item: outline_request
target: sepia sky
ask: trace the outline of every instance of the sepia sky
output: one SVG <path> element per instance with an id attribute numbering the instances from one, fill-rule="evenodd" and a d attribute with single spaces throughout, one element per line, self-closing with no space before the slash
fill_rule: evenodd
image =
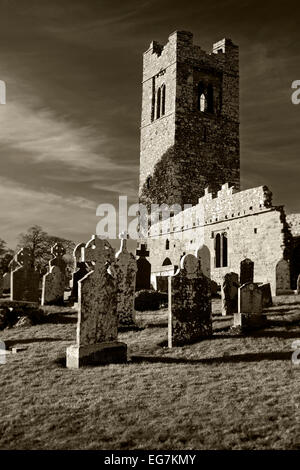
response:
<path id="1" fill-rule="evenodd" d="M 299 191 L 300 107 L 291 103 L 291 82 L 300 78 L 300 38 L 297 2 L 246 1 L 242 0 L 179 1 L 169 0 L 0 0 L 0 77 L 7 85 L 7 104 L 0 106 L 0 236 L 13 248 L 17 235 L 33 224 L 38 224 L 51 234 L 85 242 L 97 228 L 96 206 L 101 203 L 117 204 L 119 195 L 127 195 L 130 203 L 137 201 L 139 162 L 139 134 L 141 99 L 142 55 L 153 39 L 165 44 L 173 30 L 188 30 L 194 32 L 194 42 L 209 52 L 213 43 L 227 36 L 240 46 L 241 163 L 242 189 L 267 183 L 274 195 L 274 204 L 284 204 L 288 213 L 300 211 Z"/>

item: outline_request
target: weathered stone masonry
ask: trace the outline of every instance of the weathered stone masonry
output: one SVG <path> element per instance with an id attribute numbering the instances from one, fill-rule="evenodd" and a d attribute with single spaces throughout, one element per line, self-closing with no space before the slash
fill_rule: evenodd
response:
<path id="1" fill-rule="evenodd" d="M 216 192 L 224 182 L 229 182 L 239 189 L 239 80 L 238 47 L 233 44 L 231 40 L 226 39 L 214 44 L 212 53 L 207 53 L 192 43 L 193 33 L 179 31 L 170 35 L 168 42 L 165 46 L 152 42 L 148 51 L 144 52 L 140 166 L 140 201 L 148 204 L 155 203 L 163 203 L 196 204 L 199 197 L 203 196 L 205 187 L 209 186 Z M 164 87 L 164 98 L 163 109 L 160 105 L 162 87 Z M 201 95 L 203 107 L 201 111 Z"/>

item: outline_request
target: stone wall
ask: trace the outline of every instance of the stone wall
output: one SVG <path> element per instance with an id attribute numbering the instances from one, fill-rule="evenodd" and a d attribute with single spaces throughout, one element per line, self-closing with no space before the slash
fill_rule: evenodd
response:
<path id="1" fill-rule="evenodd" d="M 207 189 L 204 197 L 200 198 L 198 204 L 169 219 L 160 222 L 150 228 L 147 246 L 150 252 L 149 260 L 152 266 L 152 280 L 155 273 L 161 273 L 164 260 L 168 257 L 174 265 L 179 266 L 181 255 L 191 253 L 195 254 L 198 248 L 203 245 L 211 255 L 207 261 L 211 266 L 205 266 L 206 272 L 210 271 L 212 279 L 221 285 L 223 277 L 227 272 L 240 272 L 240 261 L 249 257 L 254 263 L 254 282 L 270 282 L 273 296 L 276 291 L 276 265 L 280 259 L 289 257 L 289 248 L 291 241 L 291 235 L 285 219 L 285 215 L 282 207 L 276 207 L 272 206 L 271 192 L 264 186 L 236 192 L 226 183 L 215 198 Z M 216 236 L 220 233 L 225 233 L 228 241 L 228 259 L 227 266 L 216 267 Z"/>

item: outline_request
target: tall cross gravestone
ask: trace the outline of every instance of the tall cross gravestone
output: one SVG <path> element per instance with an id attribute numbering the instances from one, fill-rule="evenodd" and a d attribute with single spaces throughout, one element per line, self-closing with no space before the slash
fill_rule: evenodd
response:
<path id="1" fill-rule="evenodd" d="M 137 260 L 136 286 L 136 291 L 147 289 L 151 289 L 151 266 L 150 262 L 145 258 L 149 256 L 149 251 L 147 251 L 145 244 L 142 244 L 139 250 L 136 251 L 136 255 L 140 257 Z"/>
<path id="2" fill-rule="evenodd" d="M 75 248 L 73 252 L 74 262 L 74 270 L 72 274 L 71 287 L 71 295 L 69 300 L 75 303 L 78 302 L 78 282 L 89 272 L 86 264 L 84 261 L 84 253 L 85 243 L 79 243 Z"/>
<path id="3" fill-rule="evenodd" d="M 59 243 L 55 243 L 51 249 L 51 253 L 53 257 L 49 262 L 48 273 L 43 276 L 42 294 L 42 298 L 41 305 L 63 305 L 64 301 L 64 295 L 66 279 L 66 263 L 63 258 L 65 251 L 64 247 Z"/>
<path id="4" fill-rule="evenodd" d="M 67 367 L 72 368 L 78 368 L 81 366 L 92 364 L 102 364 L 114 362 L 120 363 L 127 361 L 127 345 L 117 341 L 118 331 L 117 292 L 117 284 L 116 280 L 108 271 L 109 266 L 113 263 L 115 254 L 113 249 L 107 240 L 100 239 L 93 236 L 91 240 L 86 244 L 85 251 L 85 261 L 93 268 L 85 277 L 78 282 L 78 313 L 77 336 L 77 343 L 67 348 Z"/>
<path id="5" fill-rule="evenodd" d="M 178 345 L 187 344 L 202 338 L 206 338 L 212 335 L 212 319 L 211 302 L 210 279 L 203 275 L 201 269 L 199 260 L 192 254 L 187 254 L 181 260 L 180 268 L 175 275 L 169 277 L 169 303 L 168 326 L 168 344 L 169 348 Z"/>
<path id="6" fill-rule="evenodd" d="M 254 262 L 248 258 L 245 259 L 240 262 L 240 284 L 241 286 L 246 283 L 250 283 L 249 282 L 253 283 L 254 277 Z"/>
<path id="7" fill-rule="evenodd" d="M 127 235 L 124 233 L 120 234 L 121 244 L 120 250 L 116 254 L 113 266 L 117 282 L 117 310 L 120 326 L 135 326 L 134 305 L 135 284 L 136 280 L 137 263 L 134 255 L 127 250 Z"/>
<path id="8" fill-rule="evenodd" d="M 11 263 L 14 267 L 16 262 L 18 266 L 11 271 L 11 288 L 10 299 L 13 300 L 35 302 L 39 302 L 39 280 L 40 276 L 38 272 L 35 270 L 33 260 L 29 250 L 26 248 L 21 248 L 15 257 L 14 263 Z"/>

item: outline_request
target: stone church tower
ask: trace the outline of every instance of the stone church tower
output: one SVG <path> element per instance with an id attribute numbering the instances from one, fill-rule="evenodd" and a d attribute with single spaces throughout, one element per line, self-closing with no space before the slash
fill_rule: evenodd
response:
<path id="1" fill-rule="evenodd" d="M 148 50 L 144 53 L 143 72 L 140 165 L 140 185 L 139 192 L 140 202 L 147 204 L 197 204 L 198 198 L 203 196 L 205 188 L 209 186 L 213 194 L 225 183 L 233 184 L 237 190 L 240 182 L 239 135 L 239 71 L 238 48 L 230 39 L 224 39 L 213 45 L 212 53 L 207 53 L 193 43 L 193 36 L 191 32 L 177 31 L 170 35 L 167 45 L 163 46 L 153 41 Z"/>

